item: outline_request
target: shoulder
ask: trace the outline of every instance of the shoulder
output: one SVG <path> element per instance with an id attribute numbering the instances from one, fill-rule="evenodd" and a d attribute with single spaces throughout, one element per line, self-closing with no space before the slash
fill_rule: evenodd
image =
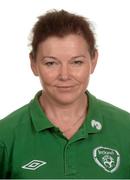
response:
<path id="1" fill-rule="evenodd" d="M 130 129 L 130 113 L 110 103 L 109 103 L 97 98 L 88 92 L 90 102 L 92 106 L 93 112 L 94 113 L 96 113 L 102 118 L 104 123 L 109 123 L 106 125 L 111 126 L 109 125 L 115 126 L 113 125 L 120 127 L 120 128 L 124 126 L 125 127 Z"/>
<path id="2" fill-rule="evenodd" d="M 11 138 L 15 132 L 17 128 L 18 129 L 21 125 L 22 127 L 25 122 L 26 124 L 27 119 L 29 119 L 29 104 L 27 104 L 13 112 L 1 120 L 0 121 L 0 142 L 3 138 L 4 140 L 7 136 L 7 138 Z"/>
<path id="3" fill-rule="evenodd" d="M 114 127 L 118 129 L 118 128 L 122 129 L 126 129 L 126 130 L 130 131 L 130 113 L 114 105 L 99 99 L 97 99 L 98 108 L 100 112 L 101 113 L 103 118 L 106 123 L 109 123 Z"/>
<path id="4" fill-rule="evenodd" d="M 91 94 L 91 93 L 87 91 L 87 92 L 89 99 L 90 103 L 97 109 L 101 111 L 107 115 L 114 114 L 112 115 L 117 115 L 117 116 L 119 115 L 128 117 L 129 120 L 130 116 L 130 113 L 112 104 L 101 99 L 99 99 L 95 96 Z"/>
<path id="5" fill-rule="evenodd" d="M 97 99 L 97 102 L 99 106 L 103 113 L 109 116 L 109 115 L 113 115 L 113 116 L 121 118 L 124 117 L 127 119 L 127 117 L 130 121 L 130 113 L 114 105 L 99 99 Z"/>

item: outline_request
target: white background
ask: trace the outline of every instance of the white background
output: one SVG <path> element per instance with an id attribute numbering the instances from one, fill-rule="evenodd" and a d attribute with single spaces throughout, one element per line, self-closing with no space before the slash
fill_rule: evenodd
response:
<path id="1" fill-rule="evenodd" d="M 29 102 L 33 97 L 41 88 L 38 78 L 34 77 L 30 69 L 28 54 L 29 52 L 28 42 L 28 37 L 32 27 L 36 20 L 36 17 L 51 9 L 63 9 L 88 17 L 95 27 L 97 42 L 99 53 L 99 61 L 95 73 L 91 76 L 91 80 L 88 90 L 99 98 L 111 103 L 130 112 L 130 0 L 10 0 L 1 0 L 0 3 L 0 119 L 7 115 L 9 113 Z"/>

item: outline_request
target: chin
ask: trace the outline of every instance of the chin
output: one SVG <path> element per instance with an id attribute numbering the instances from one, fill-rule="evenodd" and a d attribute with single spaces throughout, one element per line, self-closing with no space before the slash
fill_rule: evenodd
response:
<path id="1" fill-rule="evenodd" d="M 54 100 L 52 101 L 56 101 L 55 102 L 62 105 L 63 103 L 63 105 L 72 104 L 82 97 L 84 94 L 84 88 L 79 88 L 81 89 L 76 89 L 72 91 L 73 90 L 59 89 L 61 90 L 53 89 L 52 91 L 52 89 L 45 94 L 48 94 L 48 97 L 51 97 L 49 98 Z"/>
<path id="2" fill-rule="evenodd" d="M 63 94 L 65 95 L 62 94 L 62 96 L 55 96 L 55 102 L 56 100 L 59 104 L 63 105 L 61 104 L 66 105 L 73 104 L 79 97 L 79 96 L 72 94 L 74 95 L 70 94 L 72 95 L 67 95 Z"/>

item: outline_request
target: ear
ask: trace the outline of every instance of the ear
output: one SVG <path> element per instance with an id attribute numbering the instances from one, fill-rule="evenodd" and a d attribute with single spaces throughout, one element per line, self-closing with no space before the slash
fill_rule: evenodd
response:
<path id="1" fill-rule="evenodd" d="M 92 64 L 91 69 L 91 75 L 94 71 L 98 60 L 98 51 L 96 49 L 95 52 L 94 56 L 91 60 L 91 66 Z"/>
<path id="2" fill-rule="evenodd" d="M 34 60 L 33 56 L 31 52 L 29 55 L 30 62 L 30 66 L 32 71 L 35 76 L 38 76 L 37 64 L 35 58 Z"/>

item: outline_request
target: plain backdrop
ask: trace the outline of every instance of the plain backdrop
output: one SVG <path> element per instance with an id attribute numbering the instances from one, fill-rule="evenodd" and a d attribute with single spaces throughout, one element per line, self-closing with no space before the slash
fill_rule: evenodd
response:
<path id="1" fill-rule="evenodd" d="M 99 58 L 97 67 L 95 73 L 91 76 L 90 83 L 88 88 L 90 92 L 99 98 L 115 105 L 130 112 L 130 18 L 130 0 L 10 0 L 1 0 L 0 3 L 0 119 L 27 103 L 34 97 L 35 93 L 41 89 L 41 86 L 38 78 L 33 75 L 31 71 L 28 54 L 30 49 L 28 45 L 29 43 L 29 34 L 33 25 L 36 21 L 38 16 L 52 9 L 64 9 L 74 13 L 82 15 L 88 18 L 93 23 L 96 36 L 99 54 Z"/>

